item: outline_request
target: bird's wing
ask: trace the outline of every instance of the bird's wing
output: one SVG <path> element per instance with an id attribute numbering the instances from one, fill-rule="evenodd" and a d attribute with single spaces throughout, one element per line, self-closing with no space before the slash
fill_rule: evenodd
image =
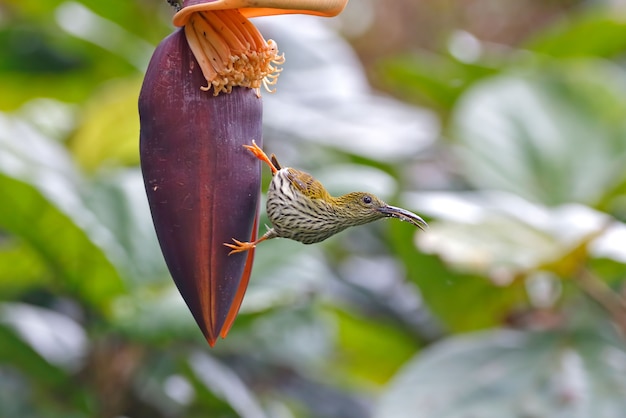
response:
<path id="1" fill-rule="evenodd" d="M 321 183 L 308 173 L 291 168 L 290 168 L 287 174 L 287 177 L 292 185 L 299 191 L 306 196 L 311 198 L 322 197 L 326 192 L 324 188 Z"/>

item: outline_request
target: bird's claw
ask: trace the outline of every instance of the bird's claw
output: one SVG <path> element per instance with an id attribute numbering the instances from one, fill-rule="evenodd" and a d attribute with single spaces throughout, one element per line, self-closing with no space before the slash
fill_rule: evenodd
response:
<path id="1" fill-rule="evenodd" d="M 248 242 L 244 242 L 237 240 L 233 238 L 232 241 L 233 239 L 234 244 L 228 243 L 224 243 L 223 245 L 232 249 L 233 250 L 229 252 L 229 256 L 236 253 L 243 252 L 247 251 L 256 247 L 255 243 Z"/>
<path id="2" fill-rule="evenodd" d="M 245 148 L 254 154 L 257 158 L 261 157 L 265 155 L 264 151 L 258 146 L 254 140 L 252 140 L 252 145 L 243 145 L 244 149 Z"/>
<path id="3" fill-rule="evenodd" d="M 250 151 L 256 158 L 266 163 L 270 168 L 273 174 L 277 172 L 278 170 L 269 158 L 262 149 L 258 146 L 254 140 L 252 140 L 252 145 L 243 145 L 243 147 Z"/>

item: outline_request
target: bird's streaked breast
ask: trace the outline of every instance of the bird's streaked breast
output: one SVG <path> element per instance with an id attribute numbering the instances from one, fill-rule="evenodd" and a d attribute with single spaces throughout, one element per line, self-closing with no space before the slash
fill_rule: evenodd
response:
<path id="1" fill-rule="evenodd" d="M 269 218 L 278 236 L 295 240 L 307 244 L 319 242 L 346 228 L 337 221 L 336 215 L 331 205 L 322 199 L 311 198 L 305 195 L 293 185 L 290 176 L 294 175 L 290 168 L 283 168 L 275 174 L 269 188 L 266 209 Z"/>

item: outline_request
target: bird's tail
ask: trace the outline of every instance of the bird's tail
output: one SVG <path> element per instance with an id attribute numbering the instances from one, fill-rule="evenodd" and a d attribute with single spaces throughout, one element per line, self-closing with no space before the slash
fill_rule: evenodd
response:
<path id="1" fill-rule="evenodd" d="M 276 154 L 271 154 L 271 161 L 274 166 L 277 170 L 280 170 L 282 168 L 277 159 L 275 155 Z"/>

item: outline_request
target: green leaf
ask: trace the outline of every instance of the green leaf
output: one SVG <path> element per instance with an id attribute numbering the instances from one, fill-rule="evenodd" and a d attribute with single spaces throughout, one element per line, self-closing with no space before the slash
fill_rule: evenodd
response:
<path id="1" fill-rule="evenodd" d="M 277 307 L 285 307 L 308 303 L 314 294 L 321 293 L 335 276 L 324 261 L 321 249 L 288 240 L 275 239 L 262 244 L 256 252 L 251 278 L 240 313 L 247 313 L 262 312 Z M 259 224 L 263 225 L 266 221 L 262 220 Z"/>
<path id="2" fill-rule="evenodd" d="M 62 367 L 67 370 L 77 370 L 82 363 L 86 350 L 87 343 L 84 329 L 74 320 L 53 310 L 22 303 L 0 303 L 0 324 L 4 324 L 12 328 L 20 337 L 23 341 L 27 343 L 43 357 L 49 363 Z"/>
<path id="3" fill-rule="evenodd" d="M 11 19 L 7 20 L 0 30 L 0 75 L 3 93 L 0 97 L 0 109 L 13 109 L 31 99 L 43 96 L 73 103 L 82 102 L 92 94 L 93 88 L 107 81 L 130 75 L 138 76 L 147 64 L 154 46 L 172 30 L 166 17 L 172 13 L 166 1 L 155 2 L 148 7 L 136 2 L 118 1 L 113 3 L 88 0 L 70 2 L 55 0 L 54 1 L 16 2 L 11 3 Z"/>
<path id="4" fill-rule="evenodd" d="M 385 60 L 379 66 L 378 71 L 383 82 L 389 86 L 399 97 L 416 102 L 426 102 L 447 112 L 454 104 L 457 99 L 468 86 L 480 79 L 496 72 L 496 70 L 483 66 L 463 63 L 450 56 L 433 54 L 420 51 L 408 56 L 401 56 Z"/>
<path id="5" fill-rule="evenodd" d="M 151 289 L 144 286 L 136 289 L 132 289 L 129 295 L 116 298 L 113 308 L 112 324 L 115 329 L 136 339 L 151 343 L 169 342 L 173 340 L 192 340 L 204 344 L 204 339 L 189 310 L 172 281 L 167 285 L 160 288 Z"/>
<path id="6" fill-rule="evenodd" d="M 0 294 L 2 299 L 15 297 L 15 295 L 21 293 L 34 286 L 39 285 L 48 279 L 47 267 L 35 250 L 22 240 L 12 239 L 14 237 L 2 237 L 0 240 Z"/>
<path id="7" fill-rule="evenodd" d="M 575 14 L 563 19 L 545 30 L 535 34 L 523 48 L 555 57 L 594 56 L 612 57 L 618 55 L 623 54 L 626 49 L 626 23 L 620 13 L 613 10 L 608 11 L 597 11 Z"/>
<path id="8" fill-rule="evenodd" d="M 266 415 L 256 397 L 250 389 L 245 383 L 231 368 L 203 352 L 198 351 L 191 354 L 189 361 L 189 365 L 197 380 L 203 384 L 217 399 L 225 401 L 237 414 L 240 418 L 266 418 Z M 220 411 L 222 416 L 226 417 L 231 416 L 225 411 Z"/>
<path id="9" fill-rule="evenodd" d="M 343 310 L 333 309 L 338 321 L 338 339 L 336 353 L 340 360 L 329 372 L 333 375 L 338 375 L 355 384 L 373 384 L 380 385 L 387 382 L 405 361 L 409 359 L 418 349 L 418 344 L 411 336 L 394 327 L 390 324 L 378 321 L 374 318 L 365 318 Z"/>
<path id="10" fill-rule="evenodd" d="M 92 172 L 105 166 L 128 165 L 137 165 L 139 161 L 138 143 L 139 121 L 137 111 L 137 99 L 139 94 L 140 84 L 139 79 L 133 78 L 109 83 L 106 88 L 93 96 L 87 103 L 77 130 L 70 142 L 70 149 L 78 163 L 85 169 Z"/>
<path id="11" fill-rule="evenodd" d="M 139 169 L 120 169 L 116 170 L 102 170 L 90 183 L 83 193 L 86 205 L 114 237 L 116 242 L 123 250 L 116 258 L 116 264 L 123 272 L 128 284 L 136 285 L 148 282 L 156 284 L 172 284 L 169 273 L 160 250 L 153 224 L 145 192 L 142 175 Z"/>
<path id="12" fill-rule="evenodd" d="M 0 345 L 0 363 L 9 364 L 18 369 L 23 373 L 31 377 L 35 381 L 45 385 L 54 386 L 60 386 L 67 382 L 67 376 L 61 369 L 52 365 L 40 356 L 30 345 L 25 342 L 16 334 L 12 328 L 0 323 L 0 341 L 3 341 Z"/>
<path id="13" fill-rule="evenodd" d="M 110 260 L 119 249 L 109 231 L 102 227 L 85 205 L 80 194 L 80 176 L 74 169 L 64 150 L 56 144 L 40 136 L 28 126 L 16 120 L 1 118 L 0 127 L 0 191 L 6 204 L 0 206 L 0 227 L 29 244 L 51 271 L 65 291 L 78 294 L 94 306 L 106 310 L 112 298 L 123 291 L 122 282 L 117 270 Z"/>
<path id="14" fill-rule="evenodd" d="M 626 180 L 626 173 L 623 169 L 626 159 L 626 123 L 622 115 L 626 113 L 626 75 L 619 69 L 608 64 L 594 61 L 573 61 L 566 64 L 543 68 L 524 74 L 508 74 L 492 78 L 475 86 L 460 100 L 453 117 L 453 133 L 459 144 L 459 156 L 464 175 L 475 187 L 510 191 L 529 200 L 551 205 L 575 201 L 601 207 Z"/>
<path id="15" fill-rule="evenodd" d="M 452 268 L 482 275 L 497 284 L 506 285 L 518 277 L 539 269 L 548 269 L 565 278 L 569 278 L 589 257 L 613 257 L 617 260 L 623 260 L 626 254 L 623 250 L 623 237 L 626 232 L 625 225 L 615 222 L 605 214 L 582 205 L 571 204 L 552 208 L 530 202 L 509 193 L 493 192 L 467 192 L 463 193 L 425 192 L 411 195 L 411 205 L 436 218 L 426 234 L 420 234 L 417 243 L 422 252 L 439 255 Z M 588 248 L 590 242 L 594 242 L 593 248 Z"/>
<path id="16" fill-rule="evenodd" d="M 235 325 L 226 340 L 220 342 L 220 347 L 230 352 L 254 358 L 263 358 L 265 362 L 276 364 L 307 374 L 323 374 L 324 359 L 332 354 L 335 326 L 332 316 L 321 314 L 314 304 L 310 304 L 279 309 L 253 318 L 246 324 Z"/>
<path id="17" fill-rule="evenodd" d="M 393 223 L 390 227 L 393 237 L 392 242 L 396 252 L 405 265 L 408 278 L 417 284 L 428 308 L 453 331 L 467 331 L 499 325 L 513 309 L 526 301 L 525 291 L 520 282 L 514 282 L 506 286 L 498 286 L 479 274 L 463 271 L 447 264 L 441 256 L 423 253 L 413 245 L 415 232 L 399 223 Z"/>
<path id="18" fill-rule="evenodd" d="M 390 384 L 380 401 L 375 417 L 414 418 L 464 418 L 468 417 L 497 418 L 505 417 L 516 418 L 539 417 L 564 418 L 580 417 L 621 418 L 626 407 L 626 348 L 621 342 L 593 331 L 530 333 L 500 330 L 452 338 L 430 347 L 408 363 Z"/>

